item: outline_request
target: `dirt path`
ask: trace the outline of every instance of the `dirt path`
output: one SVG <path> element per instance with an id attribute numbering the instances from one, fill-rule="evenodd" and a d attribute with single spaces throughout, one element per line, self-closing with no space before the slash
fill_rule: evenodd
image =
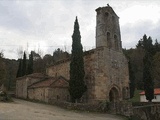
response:
<path id="1" fill-rule="evenodd" d="M 71 110 L 62 109 L 58 107 L 55 106 L 42 104 L 25 101 L 24 100 L 14 99 L 15 102 L 11 103 L 4 103 L 0 102 L 0 120 L 124 120 L 118 116 L 111 115 L 107 114 L 91 113 L 83 112 L 69 111 Z"/>

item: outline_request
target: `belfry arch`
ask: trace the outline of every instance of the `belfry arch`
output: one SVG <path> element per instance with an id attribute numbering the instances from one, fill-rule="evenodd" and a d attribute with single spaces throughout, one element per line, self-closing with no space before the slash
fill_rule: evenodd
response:
<path id="1" fill-rule="evenodd" d="M 111 41 L 111 37 L 110 32 L 107 32 L 107 40 L 108 48 L 111 48 L 112 46 Z"/>
<path id="2" fill-rule="evenodd" d="M 119 97 L 120 98 L 118 89 L 116 87 L 112 87 L 109 92 L 109 101 L 111 102 L 115 102 L 119 101 Z"/>

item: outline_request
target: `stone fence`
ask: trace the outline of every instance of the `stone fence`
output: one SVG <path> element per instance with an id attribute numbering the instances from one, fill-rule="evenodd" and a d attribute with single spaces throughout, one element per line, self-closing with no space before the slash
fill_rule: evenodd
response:
<path id="1" fill-rule="evenodd" d="M 160 120 L 160 103 L 154 103 L 156 102 L 151 103 L 145 102 L 138 102 L 134 103 L 126 101 L 126 103 L 124 100 L 123 102 L 111 103 L 109 103 L 109 108 L 112 113 L 117 114 L 123 115 L 129 117 L 130 119 L 131 120 Z"/>
<path id="2" fill-rule="evenodd" d="M 117 103 L 107 102 L 103 102 L 98 104 L 94 104 L 78 103 L 63 102 L 57 101 L 53 101 L 55 102 L 50 102 L 50 104 L 53 104 L 66 109 L 75 110 L 89 111 L 100 112 L 115 114 L 117 114 L 125 116 L 131 119 L 132 120 L 160 120 L 160 104 L 158 103 L 144 103 L 138 102 L 140 103 L 134 103 L 126 101 L 116 102 Z"/>
<path id="3" fill-rule="evenodd" d="M 129 116 L 133 115 L 133 109 L 132 104 L 131 102 L 123 101 L 114 103 L 110 102 L 102 102 L 98 104 L 94 104 L 82 103 L 75 103 L 65 102 L 57 101 L 53 101 L 51 102 L 50 100 L 50 104 L 56 105 L 63 108 L 73 110 L 91 111 L 96 112 L 102 112 L 106 113 L 117 114 L 129 117 Z"/>
<path id="4" fill-rule="evenodd" d="M 151 105 L 139 106 L 133 107 L 134 118 L 137 120 L 160 120 L 160 104 L 153 104 Z"/>
<path id="5" fill-rule="evenodd" d="M 113 102 L 109 103 L 108 111 L 112 113 L 113 114 L 117 114 L 121 115 L 126 116 L 128 117 L 133 115 L 133 107 L 131 102 L 125 101 L 121 101 L 119 102 L 115 102 L 111 103 Z"/>
<path id="6" fill-rule="evenodd" d="M 77 110 L 86 111 L 99 112 L 115 114 L 122 115 L 127 117 L 131 119 L 128 120 L 160 120 L 160 103 L 154 103 L 140 102 L 134 103 L 126 101 L 116 102 L 102 102 L 98 104 L 79 103 L 73 103 L 61 101 L 51 101 L 47 104 L 50 104 L 58 106 L 62 108 L 68 109 L 71 110 Z"/>
<path id="7" fill-rule="evenodd" d="M 101 112 L 106 112 L 107 111 L 107 107 L 106 104 L 102 103 L 96 104 L 80 103 L 74 103 L 59 101 L 51 101 L 53 102 L 49 102 L 49 104 L 55 105 L 60 107 L 63 108 L 71 110 L 77 110 L 86 111 Z"/>

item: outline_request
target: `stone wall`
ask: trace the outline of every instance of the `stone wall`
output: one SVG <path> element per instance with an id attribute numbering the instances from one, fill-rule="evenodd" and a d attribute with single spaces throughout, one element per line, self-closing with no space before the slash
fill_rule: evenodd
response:
<path id="1" fill-rule="evenodd" d="M 100 47 L 102 48 L 97 49 L 95 54 L 96 58 L 96 68 L 95 85 L 95 89 L 96 99 L 99 100 L 105 100 L 110 101 L 109 97 L 110 97 L 109 95 L 112 88 L 116 89 L 117 93 L 117 95 L 113 98 L 118 98 L 118 100 L 122 100 L 128 98 L 129 98 L 129 81 L 128 66 L 128 62 L 122 52 L 118 52 L 114 50 L 109 49 L 105 47 Z M 126 96 L 123 96 L 124 95 Z"/>
<path id="2" fill-rule="evenodd" d="M 109 112 L 113 114 L 117 114 L 129 117 L 133 115 L 133 110 L 132 103 L 127 101 L 122 101 L 118 102 L 112 102 L 108 103 L 108 112 Z"/>
<path id="3" fill-rule="evenodd" d="M 160 103 L 142 103 L 140 102 L 134 103 L 134 107 L 132 102 L 125 101 L 121 101 L 123 102 L 109 103 L 108 103 L 107 107 L 105 107 L 109 109 L 107 111 L 113 114 L 117 114 L 121 115 L 126 116 L 132 120 L 160 120 Z"/>
<path id="4" fill-rule="evenodd" d="M 94 48 L 94 50 L 86 51 L 84 54 L 84 61 L 85 77 L 85 82 L 87 86 L 87 91 L 83 97 L 81 97 L 87 100 L 83 100 L 89 102 L 90 102 L 95 99 L 95 92 L 94 94 L 95 89 L 94 84 L 95 86 L 95 70 L 96 72 L 95 63 L 96 65 L 95 57 L 95 53 L 94 55 L 95 50 Z M 59 61 L 58 63 L 57 63 L 48 67 L 46 70 L 46 74 L 49 76 L 55 77 L 62 76 L 67 79 L 69 80 L 70 78 L 69 74 L 70 66 L 70 60 L 68 59 L 66 60 Z"/>
<path id="5" fill-rule="evenodd" d="M 131 117 L 137 120 L 160 120 L 160 104 L 155 104 L 153 105 L 149 105 L 134 107 L 133 110 L 134 115 Z"/>
<path id="6" fill-rule="evenodd" d="M 85 74 L 85 80 L 87 87 L 87 92 L 85 94 L 86 102 L 91 103 L 94 101 L 96 96 L 95 95 L 95 81 L 96 71 L 95 73 L 96 69 L 96 65 L 95 56 L 96 58 L 95 54 L 95 50 L 96 49 L 85 52 L 84 60 Z"/>
<path id="7" fill-rule="evenodd" d="M 21 98 L 27 98 L 27 95 L 24 93 L 28 93 L 24 91 L 26 90 L 24 89 L 28 89 L 26 87 L 26 78 L 22 78 L 24 79 L 18 80 L 16 82 L 16 97 Z"/>
<path id="8" fill-rule="evenodd" d="M 110 91 L 113 87 L 117 90 L 117 94 L 114 98 L 121 100 L 129 97 L 129 84 L 128 67 L 128 63 L 125 57 L 122 52 L 118 52 L 114 50 L 111 50 L 105 47 L 100 47 L 89 51 L 84 52 L 84 58 L 85 76 L 85 80 L 87 87 L 87 91 L 83 97 L 87 101 L 85 102 L 94 103 L 101 101 L 110 101 L 109 97 Z M 62 60 L 55 64 L 48 67 L 46 71 L 47 75 L 54 77 L 58 76 L 62 76 L 69 80 L 70 60 L 68 59 L 66 60 Z M 123 96 L 121 95 L 125 95 L 125 97 Z"/>
<path id="9" fill-rule="evenodd" d="M 37 88 L 29 88 L 28 91 L 28 99 L 33 100 L 40 101 L 48 103 L 50 103 L 54 101 L 68 101 L 70 100 L 69 91 L 68 93 L 68 88 L 61 88 L 55 87 L 57 88 L 45 87 L 41 87 Z"/>
<path id="10" fill-rule="evenodd" d="M 70 99 L 70 95 L 68 89 L 68 87 L 62 88 L 56 87 L 54 88 L 49 88 L 49 92 L 48 90 L 49 94 L 48 92 L 49 96 L 49 101 L 48 102 L 50 103 L 54 101 L 69 101 Z"/>
<path id="11" fill-rule="evenodd" d="M 29 89 L 28 90 L 28 98 L 32 100 L 34 100 L 46 102 L 48 103 L 48 88 L 44 87 L 40 87 L 42 88 L 35 88 L 31 89 L 33 88 Z"/>
<path id="12" fill-rule="evenodd" d="M 68 59 L 64 60 L 62 60 L 53 65 L 50 66 L 46 68 L 46 73 L 48 76 L 57 77 L 62 76 L 69 80 L 69 74 L 70 64 L 70 60 Z"/>
<path id="13" fill-rule="evenodd" d="M 59 101 L 52 101 L 49 103 L 60 107 L 63 108 L 71 110 L 77 110 L 86 111 L 90 112 L 88 111 L 97 112 L 106 112 L 107 109 L 105 105 L 103 104 L 91 104 L 87 103 L 89 104 L 85 103 L 74 103 Z"/>
<path id="14" fill-rule="evenodd" d="M 34 74 L 29 75 L 17 78 L 16 81 L 16 97 L 21 98 L 25 98 L 25 100 L 28 96 L 27 95 L 27 90 L 28 86 L 29 86 L 34 83 L 40 81 L 46 77 L 42 74 L 38 73 L 34 73 Z"/>

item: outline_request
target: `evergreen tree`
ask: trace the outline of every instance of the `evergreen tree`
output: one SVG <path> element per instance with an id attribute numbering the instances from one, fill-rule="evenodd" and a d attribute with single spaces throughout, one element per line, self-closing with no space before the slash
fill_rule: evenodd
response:
<path id="1" fill-rule="evenodd" d="M 70 77 L 69 86 L 69 90 L 71 97 L 72 102 L 75 102 L 76 100 L 81 98 L 83 94 L 87 89 L 87 88 L 84 81 L 85 72 L 84 69 L 83 52 L 83 48 L 81 42 L 81 37 L 79 29 L 79 25 L 77 17 L 76 18 L 74 25 L 74 31 L 72 37 L 72 51 L 70 67 Z"/>
<path id="2" fill-rule="evenodd" d="M 129 83 L 130 89 L 130 98 L 133 98 L 134 97 L 135 85 L 135 77 L 134 72 L 132 68 L 130 58 L 129 61 L 128 65 L 129 71 L 129 75 L 130 85 Z"/>
<path id="3" fill-rule="evenodd" d="M 154 49 L 154 55 L 158 52 L 160 52 L 160 44 L 159 44 L 157 39 L 155 40 Z"/>
<path id="4" fill-rule="evenodd" d="M 152 55 L 148 52 L 147 51 L 144 58 L 144 62 L 143 77 L 144 87 L 146 99 L 150 102 L 152 102 L 152 99 L 154 99 L 154 85 L 151 72 L 152 70 Z"/>
<path id="5" fill-rule="evenodd" d="M 24 52 L 22 64 L 22 76 L 26 75 L 26 53 Z"/>
<path id="6" fill-rule="evenodd" d="M 29 58 L 27 70 L 27 74 L 32 74 L 33 72 L 33 54 L 31 50 L 31 55 L 30 53 Z"/>
<path id="7" fill-rule="evenodd" d="M 22 59 L 19 59 L 19 65 L 16 77 L 17 77 L 17 78 L 22 76 Z"/>
<path id="8" fill-rule="evenodd" d="M 152 74 L 153 72 L 153 77 L 155 81 L 154 80 L 155 83 L 155 87 L 158 87 L 156 88 L 160 87 L 160 52 L 157 52 L 153 57 L 153 70 Z"/>
<path id="9" fill-rule="evenodd" d="M 139 40 L 137 45 L 136 46 L 137 48 L 141 47 L 141 48 L 145 49 L 145 51 L 153 52 L 152 51 L 153 47 L 152 40 L 152 39 L 149 35 L 148 39 L 146 34 L 144 34 L 143 38 Z"/>

